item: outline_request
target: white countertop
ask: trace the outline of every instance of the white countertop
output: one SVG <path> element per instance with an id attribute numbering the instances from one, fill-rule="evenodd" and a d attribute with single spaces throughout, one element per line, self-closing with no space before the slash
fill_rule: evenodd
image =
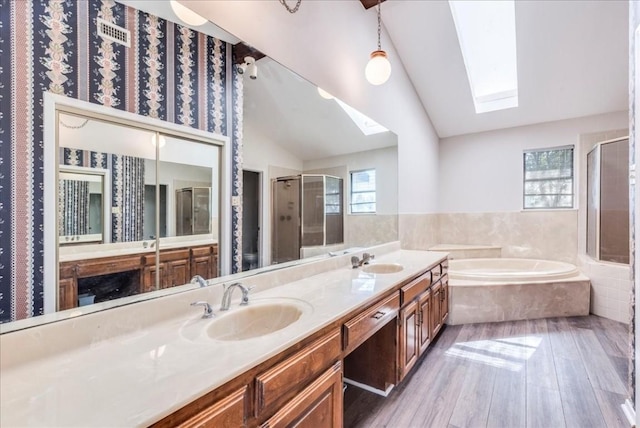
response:
<path id="1" fill-rule="evenodd" d="M 155 253 L 156 249 L 155 245 L 155 240 L 142 241 L 119 243 L 68 245 L 59 246 L 59 261 L 64 262 L 130 255 L 139 254 Z M 165 250 L 210 245 L 217 244 L 217 240 L 210 237 L 203 237 L 200 235 L 191 235 L 193 236 L 162 238 L 160 240 L 160 251 Z"/>
<path id="2" fill-rule="evenodd" d="M 385 292 L 445 257 L 446 253 L 401 250 L 376 258 L 376 263 L 399 263 L 405 267 L 400 273 L 371 275 L 347 266 L 257 293 L 251 296 L 256 303 L 262 299 L 279 298 L 301 299 L 314 308 L 285 329 L 262 337 L 234 342 L 214 341 L 202 335 L 196 338 L 193 330 L 216 320 L 201 320 L 202 308 L 194 308 L 193 316 L 171 319 L 146 329 L 94 343 L 90 345 L 12 367 L 3 371 L 0 377 L 0 427 L 25 426 L 145 426 L 157 421 L 282 351 L 364 304 L 373 302 Z M 218 302 L 211 302 L 219 318 Z M 242 282 L 251 286 L 251 277 Z M 236 299 L 229 314 L 238 306 Z M 39 327 L 32 329 L 37 335 Z M 135 310 L 145 310 L 140 305 Z"/>

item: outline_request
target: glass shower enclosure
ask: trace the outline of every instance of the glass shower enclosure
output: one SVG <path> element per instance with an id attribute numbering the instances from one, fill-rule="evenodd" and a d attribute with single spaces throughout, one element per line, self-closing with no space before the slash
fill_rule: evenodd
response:
<path id="1" fill-rule="evenodd" d="M 630 259 L 629 248 L 629 142 L 628 137 L 624 137 L 599 143 L 587 156 L 587 254 L 594 259 L 609 262 L 628 264 Z"/>
<path id="2" fill-rule="evenodd" d="M 343 182 L 341 178 L 327 175 L 311 174 L 275 178 L 272 182 L 273 207 L 272 224 L 272 264 L 301 259 L 301 248 L 306 247 L 316 247 L 344 243 L 344 201 Z"/>

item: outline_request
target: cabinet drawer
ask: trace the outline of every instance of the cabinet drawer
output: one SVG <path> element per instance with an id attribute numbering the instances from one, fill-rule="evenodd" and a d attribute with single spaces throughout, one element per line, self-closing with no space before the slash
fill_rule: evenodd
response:
<path id="1" fill-rule="evenodd" d="M 200 247 L 192 248 L 191 251 L 192 257 L 200 257 L 209 256 L 214 254 L 214 250 L 213 246 L 203 246 L 205 247 Z"/>
<path id="2" fill-rule="evenodd" d="M 434 282 L 435 282 L 442 273 L 442 269 L 440 264 L 436 264 L 431 270 L 433 283 Z"/>
<path id="3" fill-rule="evenodd" d="M 130 257 L 116 257 L 94 260 L 78 261 L 76 267 L 76 273 L 78 278 L 82 278 L 129 271 L 134 270 L 139 270 L 141 267 L 141 257 L 135 255 Z"/>
<path id="4" fill-rule="evenodd" d="M 342 386 L 342 373 L 340 360 L 338 361 L 311 384 L 301 392 L 261 426 L 261 428 L 309 427 L 318 428 L 336 428 L 342 426 L 343 413 Z"/>
<path id="5" fill-rule="evenodd" d="M 400 289 L 400 302 L 402 306 L 410 302 L 416 297 L 427 289 L 431 284 L 431 274 L 432 273 L 428 272 L 414 280 Z"/>
<path id="6" fill-rule="evenodd" d="M 312 343 L 308 347 L 256 377 L 256 416 L 260 416 L 263 410 L 275 403 L 291 396 L 305 384 L 317 376 L 340 357 L 340 331 L 336 330 L 331 333 Z"/>
<path id="7" fill-rule="evenodd" d="M 344 339 L 344 343 L 343 347 L 348 353 L 367 339 L 381 328 L 397 315 L 400 305 L 400 297 L 398 292 L 394 292 L 392 295 L 353 318 L 343 325 Z"/>
<path id="8" fill-rule="evenodd" d="M 179 428 L 214 427 L 243 427 L 247 426 L 246 410 L 248 407 L 248 389 L 246 386 L 223 399 L 178 425 Z"/>

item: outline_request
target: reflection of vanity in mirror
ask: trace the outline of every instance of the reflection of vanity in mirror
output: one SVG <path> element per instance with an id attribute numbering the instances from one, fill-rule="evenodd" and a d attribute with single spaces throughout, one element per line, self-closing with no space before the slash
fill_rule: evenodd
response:
<path id="1" fill-rule="evenodd" d="M 58 111 L 58 196 L 59 264 L 58 311 L 185 284 L 196 274 L 209 279 L 218 276 L 218 214 L 220 159 L 218 147 L 140 128 L 113 120 L 87 115 Z"/>

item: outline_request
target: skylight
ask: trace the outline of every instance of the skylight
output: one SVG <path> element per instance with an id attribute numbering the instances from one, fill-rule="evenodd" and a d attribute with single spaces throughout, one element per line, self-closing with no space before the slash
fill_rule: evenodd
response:
<path id="1" fill-rule="evenodd" d="M 363 134 L 367 136 L 384 132 L 389 130 L 376 122 L 365 115 L 354 109 L 343 102 L 336 98 L 335 100 L 351 119 L 360 129 L 363 133 Z"/>
<path id="2" fill-rule="evenodd" d="M 483 1 L 459 1 L 450 0 L 449 4 L 453 17 L 473 97 L 476 113 L 481 113 L 516 107 L 518 102 L 517 63 L 515 21 L 515 0 Z"/>

